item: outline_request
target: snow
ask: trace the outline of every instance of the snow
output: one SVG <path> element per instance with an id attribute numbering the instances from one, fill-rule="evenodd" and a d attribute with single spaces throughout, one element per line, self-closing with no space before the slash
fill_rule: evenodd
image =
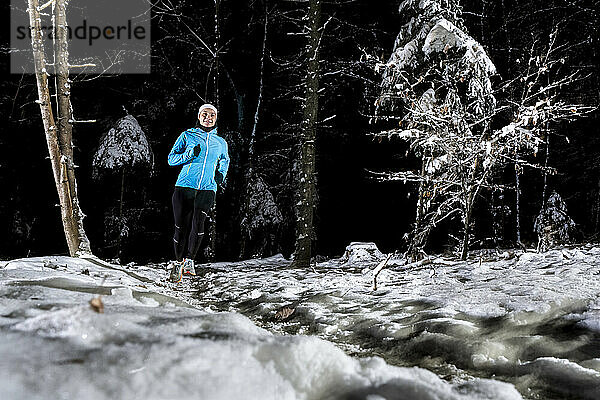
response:
<path id="1" fill-rule="evenodd" d="M 486 75 L 493 75 L 497 72 L 495 66 L 480 44 L 467 34 L 458 28 L 448 20 L 441 17 L 429 32 L 426 38 L 422 49 L 425 54 L 428 55 L 434 52 L 446 52 L 452 48 L 464 49 L 465 53 L 463 57 L 472 64 L 477 63 L 481 63 L 484 67 Z"/>
<path id="2" fill-rule="evenodd" d="M 417 56 L 419 52 L 417 40 L 413 39 L 404 45 L 395 49 L 395 50 L 387 64 L 388 67 L 394 65 L 399 67 L 399 69 L 403 69 L 410 68 L 416 66 L 417 62 Z"/>
<path id="3" fill-rule="evenodd" d="M 379 358 L 351 358 L 331 343 L 315 337 L 274 335 L 254 325 L 248 318 L 236 313 L 213 313 L 183 305 L 180 300 L 163 295 L 156 296 L 163 301 L 143 301 L 157 295 L 161 281 L 151 283 L 134 278 L 135 273 L 116 266 L 100 266 L 83 259 L 54 257 L 11 261 L 3 264 L 0 273 L 0 310 L 2 317 L 2 331 L 0 373 L 0 398 L 72 398 L 103 399 L 107 398 L 316 399 L 336 398 L 345 393 L 349 396 L 383 394 L 400 390 L 411 393 L 413 399 L 474 399 L 473 394 L 485 393 L 493 398 L 519 399 L 518 393 L 509 385 L 480 379 L 470 383 L 471 388 L 446 383 L 430 372 L 421 369 L 392 367 Z M 106 313 L 98 315 L 86 303 L 94 295 L 102 295 Z"/>
<path id="4" fill-rule="evenodd" d="M 294 269 L 282 256 L 198 266 L 199 276 L 177 285 L 166 282 L 168 272 L 163 264 L 116 266 L 91 258 L 45 257 L 0 262 L 0 398 L 105 398 L 318 399 L 358 398 L 465 399 L 572 398 L 595 399 L 600 390 L 600 350 L 594 345 L 600 338 L 600 247 L 560 248 L 544 253 L 508 251 L 502 254 L 482 251 L 466 262 L 432 259 L 430 264 L 407 264 L 394 256 L 378 276 L 378 290 L 372 291 L 373 271 L 385 256 L 371 243 L 352 243 L 341 258 L 318 263 L 309 270 Z M 95 313 L 87 303 L 99 295 L 104 303 L 104 314 Z M 295 310 L 285 323 L 273 317 L 283 306 Z"/>

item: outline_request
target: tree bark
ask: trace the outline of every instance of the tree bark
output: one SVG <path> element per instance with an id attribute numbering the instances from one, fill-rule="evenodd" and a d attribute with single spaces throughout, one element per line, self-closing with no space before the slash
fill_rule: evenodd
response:
<path id="1" fill-rule="evenodd" d="M 28 9 L 32 34 L 32 43 L 41 116 L 43 122 L 53 174 L 61 208 L 61 218 L 70 255 L 75 256 L 81 253 L 90 253 L 89 242 L 83 229 L 82 221 L 83 215 L 79 207 L 77 195 L 72 152 L 72 121 L 70 103 L 70 89 L 68 83 L 68 60 L 65 0 L 56 0 L 54 7 L 54 13 L 56 29 L 55 36 L 55 66 L 57 74 L 57 109 L 60 123 L 56 123 L 52 110 L 41 27 L 41 18 L 38 8 L 38 0 L 28 0 Z"/>
<path id="2" fill-rule="evenodd" d="M 254 116 L 254 121 L 248 145 L 248 167 L 244 176 L 245 194 L 244 198 L 243 215 L 245 218 L 249 218 L 249 209 L 252 190 L 251 185 L 254 177 L 255 155 L 255 148 L 256 136 L 264 90 L 264 73 L 268 26 L 268 16 L 267 1 L 265 1 L 265 13 L 262 49 L 260 64 L 260 72 L 259 89 L 256 108 Z M 249 236 L 247 230 L 242 227 L 240 250 L 240 260 L 246 257 L 246 248 L 249 241 Z"/>
<path id="3" fill-rule="evenodd" d="M 215 45 L 214 43 L 215 50 L 214 52 L 215 56 L 215 60 L 214 91 L 214 96 L 215 106 L 220 110 L 219 91 L 220 69 L 220 59 L 219 55 L 220 51 L 220 0 L 215 0 Z"/>
<path id="4" fill-rule="evenodd" d="M 419 187 L 418 186 L 417 199 L 415 221 L 413 225 L 413 229 L 409 240 L 407 253 L 413 262 L 418 261 L 422 255 L 422 250 L 427 240 L 428 235 L 422 225 L 425 212 L 424 206 L 425 186 L 424 178 L 425 176 L 426 156 L 424 154 L 421 160 L 421 165 Z"/>
<path id="5" fill-rule="evenodd" d="M 520 217 L 520 166 L 517 161 L 515 165 L 515 179 L 516 201 L 516 233 L 517 245 L 522 246 L 521 238 Z"/>
<path id="6" fill-rule="evenodd" d="M 121 241 L 124 224 L 123 219 L 123 203 L 125 183 L 125 168 L 123 165 L 122 170 L 121 190 L 120 193 L 119 214 L 118 233 L 117 251 L 117 255 L 122 262 L 121 245 Z"/>
<path id="7" fill-rule="evenodd" d="M 215 69 L 214 82 L 214 104 L 220 112 L 219 88 L 220 72 L 220 58 L 219 60 L 220 44 L 220 0 L 215 0 L 215 23 L 214 27 L 215 31 L 214 54 Z M 216 224 L 217 212 L 216 197 L 215 199 L 215 205 L 209 213 L 212 222 L 209 226 L 208 250 L 205 252 L 206 260 L 210 262 L 214 261 L 216 254 L 216 237 L 217 233 Z"/>
<path id="8" fill-rule="evenodd" d="M 306 81 L 306 93 L 304 102 L 303 119 L 301 129 L 300 158 L 299 163 L 300 172 L 298 189 L 299 193 L 298 199 L 296 241 L 294 257 L 294 266 L 303 268 L 308 267 L 310 262 L 313 234 L 313 218 L 315 186 L 315 145 L 319 100 L 319 46 L 321 35 L 320 23 L 321 9 L 321 0 L 309 0 L 307 15 L 307 28 L 308 34 L 307 55 L 308 59 Z"/>
<path id="9" fill-rule="evenodd" d="M 466 260 L 468 254 L 469 244 L 470 226 L 472 214 L 472 207 L 468 206 L 465 214 L 464 225 L 464 231 L 462 247 L 461 254 L 461 260 Z"/>

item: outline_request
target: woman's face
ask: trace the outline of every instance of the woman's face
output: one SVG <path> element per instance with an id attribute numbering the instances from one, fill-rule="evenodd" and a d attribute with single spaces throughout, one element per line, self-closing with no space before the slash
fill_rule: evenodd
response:
<path id="1" fill-rule="evenodd" d="M 208 128 L 211 128 L 215 126 L 217 118 L 217 114 L 212 110 L 208 109 L 203 109 L 205 110 L 202 110 L 199 116 L 199 120 L 201 125 Z"/>

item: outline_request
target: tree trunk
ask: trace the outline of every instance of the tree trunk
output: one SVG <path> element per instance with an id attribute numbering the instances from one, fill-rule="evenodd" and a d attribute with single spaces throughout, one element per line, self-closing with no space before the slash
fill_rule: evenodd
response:
<path id="1" fill-rule="evenodd" d="M 118 234 L 117 251 L 117 255 L 122 262 L 121 245 L 121 239 L 124 225 L 123 216 L 123 203 L 125 183 L 125 167 L 122 167 L 122 172 L 121 189 L 120 193 L 119 214 Z"/>
<path id="2" fill-rule="evenodd" d="M 471 221 L 472 211 L 472 207 L 468 206 L 465 214 L 464 225 L 464 233 L 461 254 L 461 260 L 466 260 L 468 252 L 469 246 L 470 225 Z"/>
<path id="3" fill-rule="evenodd" d="M 296 241 L 294 257 L 294 266 L 304 268 L 310 266 L 311 251 L 313 235 L 313 217 L 315 184 L 315 145 L 319 100 L 319 44 L 321 35 L 320 26 L 321 5 L 320 0 L 309 0 L 309 7 L 307 13 L 308 34 L 307 55 L 308 60 L 306 82 L 306 93 L 304 103 L 304 113 L 301 129 L 300 157 L 299 164 L 300 172 L 298 189 L 299 193 L 298 197 L 297 218 Z"/>
<path id="4" fill-rule="evenodd" d="M 220 19 L 219 21 L 220 13 L 220 0 L 215 0 L 215 45 L 214 43 L 215 50 L 214 52 L 215 56 L 215 60 L 214 91 L 214 98 L 215 106 L 220 110 L 219 91 L 220 67 L 220 60 L 219 56 L 220 50 Z"/>
<path id="5" fill-rule="evenodd" d="M 542 205 L 542 209 L 545 210 L 546 206 L 546 197 L 548 185 L 548 171 L 550 143 L 550 137 L 549 124 L 550 123 L 546 122 L 546 152 L 544 165 L 543 176 L 543 182 Z"/>
<path id="6" fill-rule="evenodd" d="M 38 10 L 38 0 L 28 0 L 28 9 L 32 34 L 32 43 L 40 108 L 43 123 L 55 182 L 61 208 L 61 217 L 70 255 L 75 256 L 81 253 L 90 253 L 89 242 L 84 231 L 82 222 L 83 216 L 78 203 L 72 153 L 72 121 L 70 103 L 70 92 L 68 82 L 68 62 L 66 13 L 64 0 L 57 0 L 54 8 L 56 29 L 55 38 L 55 66 L 57 74 L 57 105 L 59 124 L 56 124 L 52 110 L 43 43 L 40 14 Z"/>
<path id="7" fill-rule="evenodd" d="M 257 129 L 264 90 L 264 72 L 266 49 L 268 26 L 268 17 L 267 2 L 265 2 L 265 13 L 264 28 L 262 50 L 260 65 L 260 75 L 259 90 L 256 108 L 254 116 L 254 121 L 248 145 L 248 167 L 244 177 L 245 193 L 243 211 L 243 218 L 249 219 L 249 212 L 251 193 L 252 189 L 251 186 L 254 176 L 255 154 L 254 150 L 255 146 Z M 247 245 L 249 238 L 248 232 L 243 226 L 241 234 L 240 259 L 245 258 Z"/>
<path id="8" fill-rule="evenodd" d="M 517 161 L 515 165 L 515 174 L 516 196 L 516 231 L 517 245 L 522 246 L 521 238 L 520 217 L 520 166 Z"/>
<path id="9" fill-rule="evenodd" d="M 214 25 L 215 33 L 214 52 L 215 56 L 214 95 L 214 104 L 220 112 L 219 90 L 220 68 L 220 61 L 219 57 L 220 47 L 220 25 L 219 21 L 220 7 L 220 0 L 215 0 L 215 27 Z M 215 205 L 209 213 L 210 218 L 212 223 L 209 226 L 209 233 L 208 248 L 205 252 L 206 260 L 210 262 L 215 261 L 216 251 L 216 236 L 217 232 L 216 225 L 216 218 L 217 214 L 216 207 L 216 198 L 215 200 Z"/>
<path id="10" fill-rule="evenodd" d="M 216 228 L 217 204 L 215 199 L 215 205 L 208 214 L 209 222 L 209 230 L 208 245 L 204 253 L 207 262 L 212 262 L 215 260 L 216 254 L 216 236 L 217 232 Z"/>
<path id="11" fill-rule="evenodd" d="M 424 216 L 424 206 L 425 184 L 423 180 L 420 179 L 417 197 L 416 214 L 412 237 L 408 246 L 408 252 L 413 262 L 418 261 L 421 255 L 421 251 L 425 243 L 426 239 L 421 233 L 422 229 L 422 220 Z M 421 178 L 424 178 L 425 174 L 425 169 L 426 161 L 424 156 L 422 159 L 422 164 L 420 174 Z"/>
<path id="12" fill-rule="evenodd" d="M 68 27 L 66 16 L 66 6 L 67 0 L 57 0 L 54 8 L 56 29 L 55 54 L 57 85 L 56 89 L 58 110 L 57 123 L 59 144 L 65 163 L 65 167 L 70 194 L 71 210 L 71 216 L 73 227 L 73 234 L 76 234 L 77 250 L 86 253 L 91 253 L 90 244 L 83 227 L 83 214 L 80 207 L 77 192 L 77 186 L 74 169 L 75 167 L 73 154 L 72 131 L 73 120 L 71 100 L 71 82 L 69 78 Z M 74 255 L 73 251 L 69 252 Z"/>

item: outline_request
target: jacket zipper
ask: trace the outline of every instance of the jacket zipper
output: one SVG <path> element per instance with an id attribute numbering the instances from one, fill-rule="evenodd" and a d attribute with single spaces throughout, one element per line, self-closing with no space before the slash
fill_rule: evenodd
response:
<path id="1" fill-rule="evenodd" d="M 206 144 L 206 151 L 202 169 L 201 175 L 198 187 L 198 190 L 200 190 L 201 185 L 205 170 L 206 163 L 209 149 L 209 143 L 210 133 L 207 133 Z"/>

